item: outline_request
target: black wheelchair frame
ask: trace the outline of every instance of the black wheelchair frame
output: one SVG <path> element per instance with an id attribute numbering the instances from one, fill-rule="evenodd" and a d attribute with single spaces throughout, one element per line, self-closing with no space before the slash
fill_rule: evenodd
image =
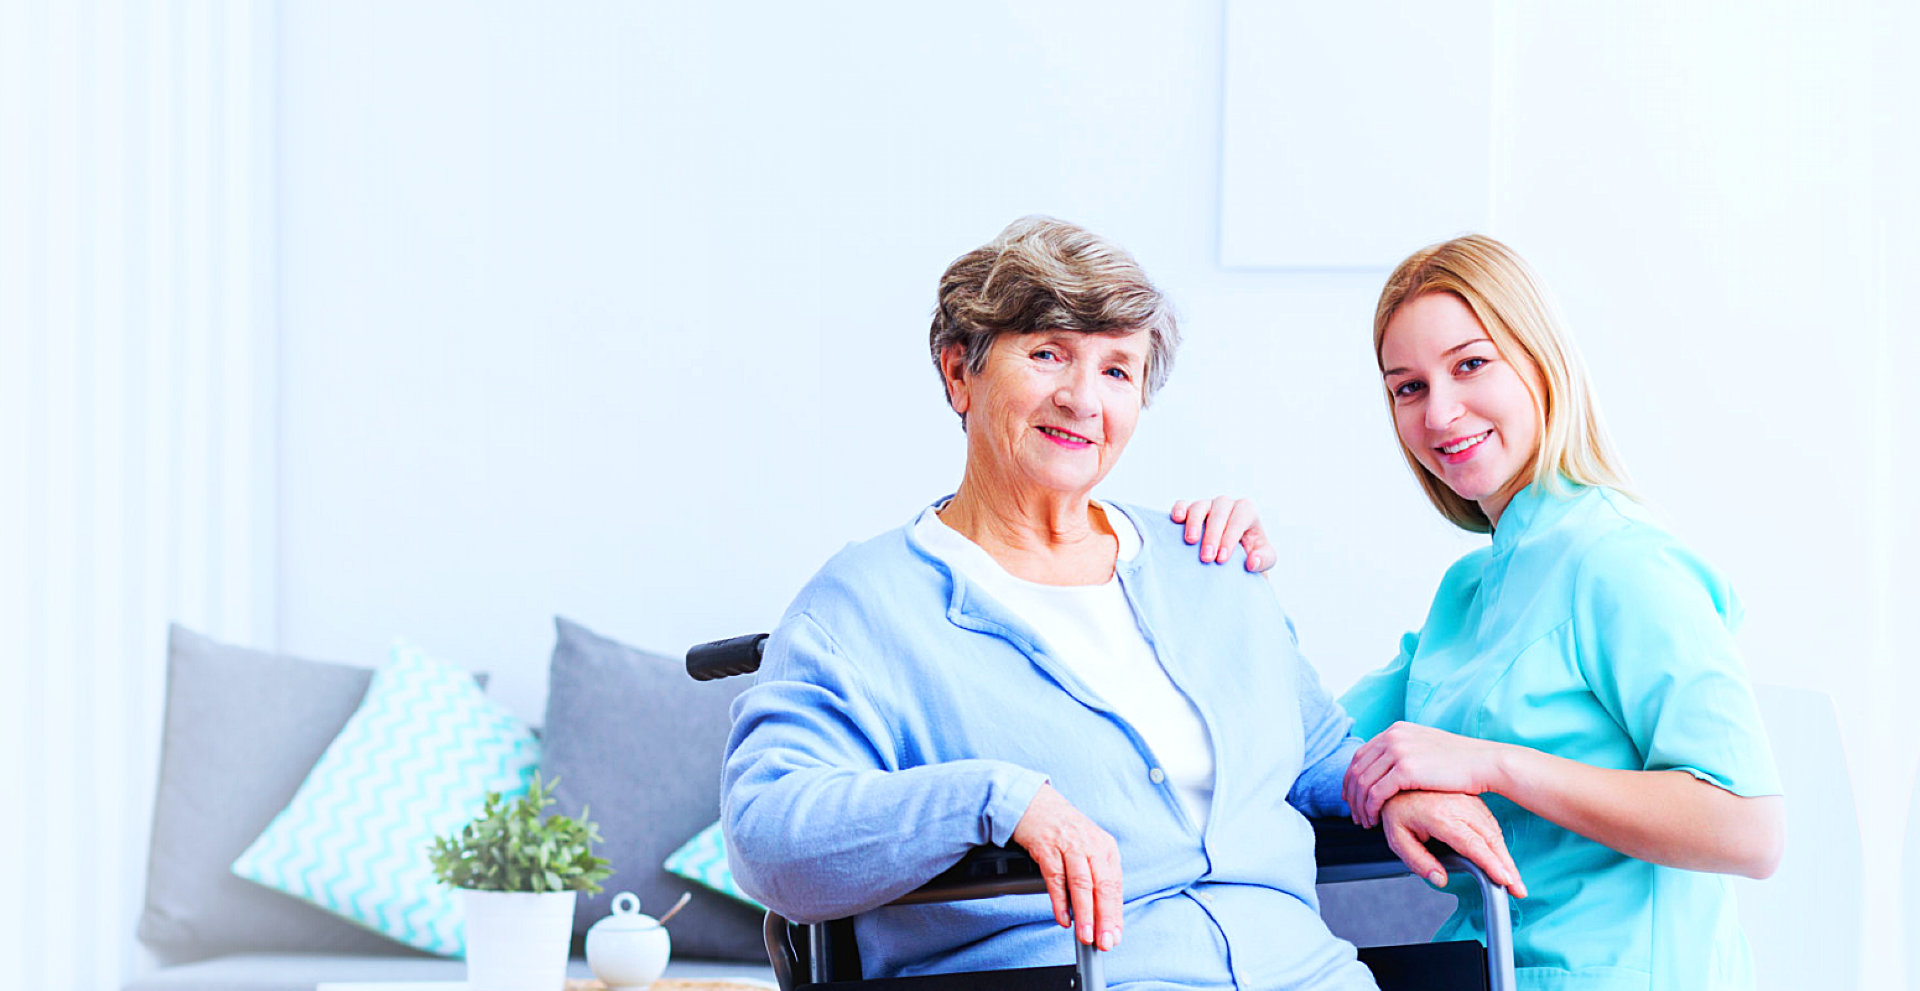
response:
<path id="1" fill-rule="evenodd" d="M 799 927 L 770 910 L 764 922 L 764 942 L 781 991 L 976 991 L 982 987 L 1020 991 L 1102 991 L 1105 987 L 1100 952 L 1075 940 L 1076 964 L 991 972 L 990 984 L 982 973 L 930 975 L 904 978 L 862 979 L 850 918 Z M 1485 944 L 1470 940 L 1359 948 L 1360 956 L 1384 991 L 1513 991 L 1515 983 L 1507 892 L 1470 861 L 1436 841 L 1428 847 L 1449 871 L 1465 871 L 1476 879 L 1482 899 Z M 889 904 L 910 905 L 1046 892 L 1037 864 L 1017 847 L 982 846 L 926 884 Z M 1317 883 L 1328 884 L 1387 878 L 1410 873 L 1377 830 L 1365 830 L 1344 819 L 1310 819 L 1316 838 Z M 687 672 L 696 680 L 713 680 L 758 671 L 767 634 L 760 633 L 697 645 L 686 653 Z"/>

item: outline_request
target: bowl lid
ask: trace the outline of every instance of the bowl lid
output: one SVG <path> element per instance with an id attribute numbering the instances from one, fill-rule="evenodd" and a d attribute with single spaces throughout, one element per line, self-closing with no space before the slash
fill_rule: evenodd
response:
<path id="1" fill-rule="evenodd" d="M 596 922 L 590 927 L 590 931 L 637 931 L 662 928 L 655 918 L 639 913 L 640 900 L 631 892 L 622 892 L 616 895 L 612 902 L 612 914 Z"/>

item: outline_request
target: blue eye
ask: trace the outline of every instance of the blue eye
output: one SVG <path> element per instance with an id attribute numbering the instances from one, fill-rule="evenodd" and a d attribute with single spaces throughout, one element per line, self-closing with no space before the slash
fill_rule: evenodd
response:
<path id="1" fill-rule="evenodd" d="M 1117 367 L 1108 369 L 1106 374 L 1123 381 L 1129 379 L 1130 376 L 1126 369 Z"/>
<path id="2" fill-rule="evenodd" d="M 1489 359 L 1478 357 L 1470 357 L 1459 363 L 1458 370 L 1464 372 L 1472 372 L 1489 363 Z"/>
<path id="3" fill-rule="evenodd" d="M 1048 348 L 1041 348 L 1032 353 L 1032 357 L 1039 360 L 1051 360 L 1057 357 L 1056 352 Z"/>

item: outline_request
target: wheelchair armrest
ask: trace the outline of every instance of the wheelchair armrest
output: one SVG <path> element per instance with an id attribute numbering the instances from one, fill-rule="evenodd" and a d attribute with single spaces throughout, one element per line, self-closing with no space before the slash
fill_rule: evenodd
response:
<path id="1" fill-rule="evenodd" d="M 1318 867 L 1318 883 L 1331 883 L 1398 876 L 1409 872 L 1387 843 L 1382 830 L 1362 828 L 1345 817 L 1309 818 L 1315 837 L 1315 856 Z M 1447 845 L 1438 841 L 1428 841 L 1427 848 L 1437 857 L 1457 856 Z"/>
<path id="2" fill-rule="evenodd" d="M 921 887 L 896 900 L 893 904 L 920 904 L 1046 891 L 1037 864 L 1016 843 L 1003 847 L 984 845 L 975 847 L 952 866 Z M 1344 818 L 1317 818 L 1308 820 L 1314 829 L 1319 882 L 1326 883 L 1397 876 L 1408 872 L 1378 829 L 1365 829 Z M 1431 840 L 1426 846 L 1437 858 L 1458 858 L 1446 844 Z"/>
<path id="3" fill-rule="evenodd" d="M 1003 846 L 982 845 L 971 850 L 952 866 L 919 888 L 894 900 L 891 905 L 910 905 L 967 900 L 1014 894 L 1045 893 L 1046 886 L 1036 862 L 1018 844 Z M 1106 987 L 1099 950 L 1074 940 L 1075 966 L 1079 988 L 1097 991 Z M 822 947 L 816 942 L 816 951 Z"/>
<path id="4" fill-rule="evenodd" d="M 919 888 L 895 900 L 891 904 L 908 905 L 976 899 L 1008 894 L 1044 893 L 1046 887 L 1037 865 L 1021 847 L 1011 843 L 1004 847 L 985 845 L 975 847 L 952 866 Z"/>
<path id="5" fill-rule="evenodd" d="M 985 845 L 975 847 L 954 864 L 921 887 L 895 900 L 892 904 L 921 904 L 1046 891 L 1037 863 L 1015 843 L 1004 847 Z M 1380 830 L 1365 829 L 1344 818 L 1310 818 L 1315 835 L 1319 883 L 1329 883 L 1398 876 L 1409 872 L 1389 846 Z M 1465 860 L 1444 843 L 1431 840 L 1426 846 L 1438 859 L 1456 861 Z"/>

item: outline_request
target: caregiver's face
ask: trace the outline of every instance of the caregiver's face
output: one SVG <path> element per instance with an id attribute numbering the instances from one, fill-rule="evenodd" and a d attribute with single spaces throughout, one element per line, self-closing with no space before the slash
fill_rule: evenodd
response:
<path id="1" fill-rule="evenodd" d="M 1380 360 L 1399 439 L 1420 463 L 1464 499 L 1477 502 L 1493 521 L 1514 494 L 1527 484 L 1540 438 L 1533 396 L 1543 390 L 1539 370 L 1530 362 L 1519 368 L 1505 361 L 1470 308 L 1453 293 L 1435 291 L 1403 304 L 1389 322 L 1382 340 Z"/>
<path id="2" fill-rule="evenodd" d="M 1131 436 L 1141 409 L 1149 335 L 1143 331 L 1120 335 L 1045 331 L 1026 334 L 1004 334 L 994 340 L 981 373 L 949 377 L 954 408 L 967 416 L 969 475 L 1002 487 L 1078 495 L 1088 493 L 1114 465 Z M 958 360 L 957 348 L 947 358 L 950 369 Z"/>

